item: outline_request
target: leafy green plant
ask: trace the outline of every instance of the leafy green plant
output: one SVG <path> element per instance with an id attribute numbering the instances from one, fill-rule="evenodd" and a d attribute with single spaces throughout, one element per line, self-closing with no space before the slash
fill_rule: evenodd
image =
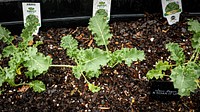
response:
<path id="1" fill-rule="evenodd" d="M 103 45 L 106 49 L 92 48 L 92 47 L 88 49 L 78 48 L 78 43 L 76 39 L 75 39 L 70 35 L 62 37 L 61 43 L 61 47 L 62 47 L 67 50 L 67 54 L 70 58 L 74 59 L 77 65 L 76 66 L 66 65 L 51 65 L 54 66 L 72 67 L 73 74 L 74 74 L 76 78 L 80 79 L 82 75 L 88 84 L 89 88 L 92 92 L 97 92 L 101 89 L 99 87 L 94 85 L 89 82 L 87 78 L 89 78 L 89 79 L 94 77 L 98 78 L 101 73 L 101 67 L 105 66 L 109 66 L 113 67 L 118 64 L 123 62 L 124 61 L 129 67 L 133 61 L 143 60 L 144 58 L 144 52 L 140 51 L 135 48 L 130 49 L 128 48 L 122 48 L 121 50 L 117 50 L 112 53 L 108 48 L 107 46 L 109 43 L 109 39 L 112 38 L 112 34 L 110 32 L 108 22 L 106 18 L 105 20 L 105 16 L 97 13 L 97 14 L 90 19 L 89 25 L 88 27 L 94 36 L 94 40 L 95 40 L 97 45 L 99 46 Z"/>
<path id="2" fill-rule="evenodd" d="M 25 27 L 22 31 L 21 35 L 22 41 L 21 41 L 16 45 L 13 44 L 14 37 L 9 35 L 11 34 L 8 30 L 1 26 L 0 27 L 0 40 L 7 44 L 7 45 L 3 50 L 2 54 L 2 58 L 9 57 L 10 59 L 7 67 L 0 67 L 0 85 L 1 87 L 4 82 L 8 82 L 10 85 L 14 86 L 25 85 L 29 85 L 36 92 L 40 92 L 45 90 L 45 85 L 40 81 L 36 80 L 28 83 L 24 83 L 22 82 L 19 84 L 15 84 L 15 77 L 18 75 L 25 75 L 31 79 L 47 71 L 49 67 L 51 64 L 52 59 L 49 57 L 44 56 L 43 54 L 38 52 L 37 46 L 43 42 L 37 42 L 33 45 L 29 45 L 29 43 L 33 41 L 33 36 L 31 35 L 35 32 L 38 25 L 39 21 L 34 15 L 30 15 L 30 16 L 26 18 L 27 24 L 26 22 Z M 22 72 L 21 68 L 25 69 L 23 73 Z"/>
<path id="3" fill-rule="evenodd" d="M 148 79 L 151 79 L 155 77 L 156 79 L 163 78 L 165 75 L 163 71 L 165 71 L 171 69 L 171 75 L 169 76 L 173 82 L 175 88 L 178 88 L 178 94 L 182 96 L 186 96 L 190 95 L 190 92 L 194 92 L 194 90 L 200 87 L 199 85 L 200 69 L 200 64 L 198 58 L 199 58 L 200 46 L 200 23 L 196 20 L 189 20 L 188 25 L 189 25 L 188 30 L 193 32 L 194 33 L 192 39 L 192 46 L 194 49 L 193 54 L 190 58 L 190 60 L 186 60 L 183 50 L 177 43 L 170 43 L 166 44 L 166 48 L 171 52 L 170 59 L 175 61 L 176 63 L 174 66 L 166 61 L 158 61 L 156 64 L 155 69 L 150 70 L 146 75 Z"/>

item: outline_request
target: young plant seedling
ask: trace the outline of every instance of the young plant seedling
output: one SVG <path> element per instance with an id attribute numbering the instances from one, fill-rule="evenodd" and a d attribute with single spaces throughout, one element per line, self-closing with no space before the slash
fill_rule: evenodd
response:
<path id="1" fill-rule="evenodd" d="M 78 48 L 78 41 L 71 36 L 72 35 L 64 36 L 61 41 L 61 45 L 65 50 L 66 48 L 67 55 L 71 58 L 76 62 L 76 66 L 66 65 L 50 65 L 53 66 L 71 67 L 74 74 L 76 78 L 80 79 L 82 75 L 88 84 L 89 88 L 90 91 L 94 92 L 98 92 L 100 89 L 100 87 L 96 86 L 89 82 L 87 78 L 89 78 L 89 79 L 94 77 L 98 78 L 101 73 L 101 67 L 105 66 L 109 66 L 113 67 L 118 64 L 123 62 L 124 61 L 129 67 L 133 61 L 143 60 L 145 56 L 144 57 L 144 52 L 136 49 L 137 48 L 128 49 L 130 48 L 122 48 L 121 50 L 117 50 L 112 53 L 108 48 L 107 46 L 109 43 L 109 39 L 112 38 L 112 34 L 110 32 L 108 22 L 104 15 L 98 13 L 90 19 L 89 25 L 88 27 L 94 36 L 94 41 L 95 39 L 97 46 L 103 45 L 105 48 L 105 50 L 98 48 L 94 48 L 90 47 L 89 49 Z"/>
<path id="2" fill-rule="evenodd" d="M 11 34 L 8 30 L 1 26 L 0 27 L 0 40 L 7 44 L 7 45 L 3 50 L 2 54 L 0 57 L 2 58 L 9 57 L 10 59 L 7 67 L 1 67 L 0 65 L 0 85 L 1 87 L 4 82 L 8 82 L 10 85 L 14 86 L 25 85 L 29 85 L 36 92 L 41 92 L 45 90 L 45 86 L 42 81 L 35 80 L 31 82 L 27 83 L 22 82 L 19 84 L 15 84 L 15 77 L 18 75 L 25 75 L 31 79 L 47 71 L 50 65 L 51 65 L 52 59 L 49 57 L 44 56 L 42 53 L 39 53 L 37 47 L 42 42 L 37 42 L 33 45 L 29 45 L 29 43 L 33 41 L 33 36 L 31 35 L 35 32 L 38 25 L 39 21 L 34 15 L 29 15 L 29 18 L 28 16 L 26 22 L 25 27 L 22 31 L 21 35 L 22 41 L 21 41 L 16 45 L 13 44 L 14 37 L 9 35 Z M 22 74 L 22 68 L 27 69 Z"/>
<path id="3" fill-rule="evenodd" d="M 196 20 L 189 20 L 188 25 L 189 25 L 188 30 L 193 32 L 194 33 L 191 41 L 192 42 L 192 46 L 194 50 L 192 55 L 190 58 L 190 60 L 186 60 L 185 57 L 183 50 L 177 43 L 170 43 L 166 44 L 166 48 L 170 51 L 171 55 L 170 54 L 170 59 L 175 61 L 177 63 L 174 65 L 172 65 L 166 61 L 158 61 L 156 64 L 155 69 L 150 70 L 146 75 L 148 79 L 151 79 L 155 77 L 156 79 L 163 78 L 165 75 L 163 71 L 169 70 L 170 68 L 171 72 L 171 75 L 169 76 L 173 82 L 174 87 L 178 89 L 178 94 L 181 96 L 189 96 L 190 94 L 190 92 L 194 92 L 195 90 L 196 89 L 200 87 L 199 85 L 200 69 L 200 61 L 198 60 L 200 51 L 200 23 Z"/>

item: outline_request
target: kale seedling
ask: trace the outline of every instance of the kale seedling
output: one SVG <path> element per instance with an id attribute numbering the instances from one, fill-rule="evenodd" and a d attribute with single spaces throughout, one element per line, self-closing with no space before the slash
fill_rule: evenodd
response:
<path id="1" fill-rule="evenodd" d="M 37 27 L 39 23 L 39 21 L 34 15 L 30 15 L 26 18 L 27 20 L 27 24 L 26 22 L 25 27 L 22 31 L 21 35 L 22 41 L 20 42 L 16 45 L 13 44 L 14 37 L 10 36 L 10 32 L 6 29 L 4 27 L 0 26 L 0 40 L 1 40 L 8 45 L 3 49 L 3 50 L 1 58 L 9 57 L 10 59 L 7 67 L 1 67 L 0 65 L 0 85 L 1 87 L 4 82 L 8 82 L 10 85 L 14 86 L 25 85 L 29 85 L 36 92 L 40 92 L 45 90 L 45 86 L 42 81 L 35 80 L 31 82 L 27 83 L 22 82 L 19 84 L 15 84 L 15 77 L 18 75 L 24 75 L 24 74 L 31 79 L 47 71 L 50 65 L 51 65 L 52 59 L 49 57 L 44 56 L 42 53 L 39 53 L 37 47 L 42 42 L 37 42 L 33 45 L 29 45 L 29 42 L 33 41 L 33 37 L 32 35 L 36 30 Z M 23 68 L 27 69 L 26 70 L 23 74 L 21 70 Z"/>
<path id="2" fill-rule="evenodd" d="M 101 89 L 99 87 L 94 85 L 89 82 L 87 78 L 89 78 L 89 79 L 94 77 L 98 78 L 101 73 L 101 67 L 105 66 L 109 66 L 113 67 L 118 64 L 123 62 L 124 61 L 129 67 L 133 61 L 143 60 L 144 58 L 144 52 L 140 51 L 135 48 L 130 49 L 128 48 L 122 48 L 121 50 L 117 50 L 112 53 L 108 48 L 107 46 L 109 43 L 109 39 L 112 38 L 112 34 L 110 32 L 108 23 L 107 18 L 103 15 L 102 15 L 98 13 L 90 19 L 89 25 L 88 27 L 94 36 L 94 40 L 95 40 L 97 45 L 99 46 L 101 45 L 105 46 L 105 50 L 103 50 L 99 48 L 94 48 L 90 47 L 89 49 L 78 48 L 78 44 L 77 40 L 72 37 L 71 35 L 65 36 L 62 38 L 61 43 L 61 47 L 62 47 L 67 50 L 67 54 L 70 58 L 74 59 L 77 65 L 76 66 L 66 65 L 50 65 L 52 66 L 56 66 L 71 67 L 74 74 L 76 78 L 80 79 L 82 75 L 88 84 L 89 88 L 89 90 L 93 92 L 97 92 Z"/>
<path id="3" fill-rule="evenodd" d="M 174 86 L 174 87 L 178 89 L 178 94 L 182 96 L 189 96 L 190 94 L 190 92 L 194 92 L 194 90 L 200 87 L 199 85 L 200 69 L 200 61 L 198 60 L 200 51 L 200 23 L 196 20 L 189 20 L 188 25 L 189 25 L 188 30 L 193 32 L 194 33 L 191 41 L 192 42 L 192 46 L 194 50 L 192 55 L 190 58 L 190 60 L 186 60 L 185 57 L 183 50 L 177 43 L 170 43 L 166 44 L 166 48 L 170 51 L 171 54 L 170 59 L 175 61 L 177 63 L 174 65 L 169 64 L 167 61 L 158 61 L 156 64 L 155 69 L 150 70 L 146 75 L 148 79 L 151 79 L 155 77 L 156 79 L 163 78 L 165 75 L 163 71 L 169 70 L 170 68 L 171 72 L 171 75 L 169 76 L 173 82 Z"/>

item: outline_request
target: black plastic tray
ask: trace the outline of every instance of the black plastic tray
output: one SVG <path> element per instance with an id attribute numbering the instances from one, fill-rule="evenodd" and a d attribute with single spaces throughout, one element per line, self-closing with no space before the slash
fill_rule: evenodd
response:
<path id="1" fill-rule="evenodd" d="M 0 23 L 2 26 L 11 27 L 17 26 L 18 28 L 23 26 L 22 2 L 37 2 L 41 3 L 41 8 L 42 26 L 55 26 L 59 27 L 59 25 L 63 25 L 64 24 L 70 26 L 84 25 L 88 23 L 88 21 L 92 14 L 93 0 L 1 0 L 0 3 Z M 143 17 L 145 12 L 150 13 L 162 13 L 161 0 L 112 0 L 111 9 L 111 21 L 113 21 L 123 19 L 132 19 L 140 17 Z M 189 0 L 182 0 L 183 10 L 183 12 L 187 12 L 191 15 L 199 16 L 200 14 L 200 2 L 197 0 L 187 1 Z"/>
<path id="2" fill-rule="evenodd" d="M 65 21 L 70 20 L 81 20 L 88 19 L 92 14 L 92 10 L 93 0 L 1 0 L 0 3 L 0 12 L 1 16 L 0 20 L 0 24 L 10 25 L 15 24 L 22 24 L 23 17 L 22 12 L 22 7 L 21 3 L 24 2 L 40 2 L 41 4 L 41 11 L 42 21 L 45 22 Z M 116 18 L 140 17 L 143 16 L 144 12 L 152 13 L 161 12 L 162 12 L 161 4 L 161 0 L 112 0 L 111 11 L 111 19 Z M 185 12 L 189 12 L 193 14 L 198 14 L 199 11 L 200 13 L 200 2 L 197 0 L 187 1 L 189 0 L 182 0 L 183 7 L 183 11 Z"/>

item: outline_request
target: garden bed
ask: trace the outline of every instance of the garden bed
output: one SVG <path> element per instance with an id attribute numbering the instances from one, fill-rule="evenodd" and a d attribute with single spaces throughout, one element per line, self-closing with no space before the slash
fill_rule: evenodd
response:
<path id="1" fill-rule="evenodd" d="M 135 62 L 129 67 L 124 63 L 116 65 L 114 68 L 104 67 L 102 69 L 102 73 L 99 78 L 93 78 L 89 81 L 101 87 L 101 91 L 94 93 L 88 90 L 88 86 L 84 81 L 83 77 L 79 80 L 75 78 L 70 68 L 58 67 L 60 68 L 50 67 L 48 72 L 36 78 L 43 81 L 46 86 L 46 90 L 41 93 L 35 93 L 30 89 L 26 90 L 26 86 L 12 87 L 5 83 L 1 88 L 5 91 L 0 96 L 0 110 L 3 112 L 9 111 L 10 112 L 18 111 L 27 112 L 33 111 L 34 112 L 45 112 L 49 111 L 56 112 L 85 112 L 89 111 L 94 112 L 102 112 L 106 111 L 121 112 L 121 111 L 128 112 L 137 112 L 141 111 L 150 112 L 196 112 L 200 111 L 200 89 L 197 90 L 188 97 L 183 97 L 177 101 L 170 101 L 162 102 L 149 98 L 151 82 L 145 78 L 147 72 L 152 69 L 157 61 L 162 59 L 165 60 L 170 61 L 169 57 L 170 53 L 165 48 L 165 44 L 171 42 L 175 42 L 180 44 L 184 50 L 186 58 L 190 57 L 192 49 L 190 40 L 192 35 L 187 29 L 188 28 L 187 21 L 188 17 L 181 16 L 180 22 L 174 25 L 169 26 L 165 18 L 163 18 L 161 14 L 156 14 L 152 15 L 146 15 L 146 17 L 133 21 L 128 21 L 114 22 L 110 23 L 110 29 L 113 36 L 108 46 L 109 51 L 114 51 L 123 48 L 131 48 L 135 47 L 139 50 L 143 50 L 145 54 L 145 61 Z M 34 37 L 34 40 L 42 40 L 44 44 L 37 46 L 40 52 L 53 58 L 53 64 L 60 64 L 75 65 L 75 62 L 67 56 L 65 50 L 60 47 L 61 39 L 64 36 L 71 34 L 79 43 L 79 47 L 87 48 L 91 46 L 94 47 L 98 47 L 94 42 L 93 37 L 87 27 L 81 26 L 75 28 L 53 28 L 41 31 L 38 35 Z M 23 81 L 30 81 L 24 76 L 21 75 L 16 77 L 16 83 Z M 2 66 L 7 63 L 8 59 L 4 59 L 0 64 Z M 0 51 L 1 53 L 4 46 L 2 42 Z M 16 35 L 16 42 L 19 37 Z M 162 80 L 169 80 L 166 78 Z"/>

